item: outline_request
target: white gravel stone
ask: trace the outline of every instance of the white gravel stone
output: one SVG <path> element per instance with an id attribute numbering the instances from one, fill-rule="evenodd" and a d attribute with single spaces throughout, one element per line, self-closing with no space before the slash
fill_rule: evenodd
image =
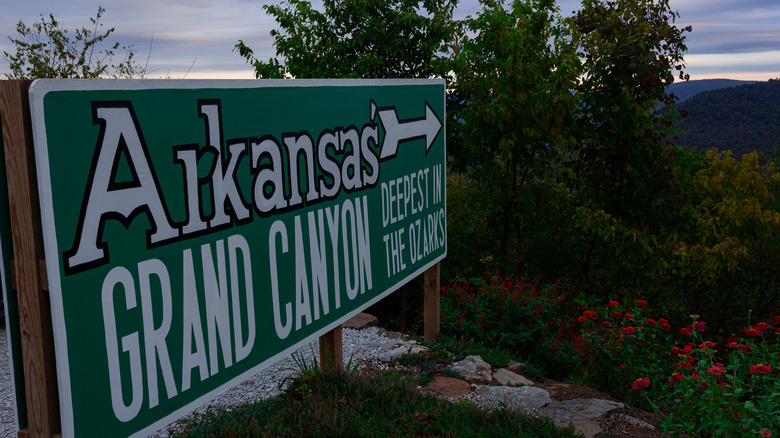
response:
<path id="1" fill-rule="evenodd" d="M 15 419 L 15 409 L 13 389 L 11 379 L 11 369 L 9 361 L 10 353 L 9 355 L 5 322 L 4 318 L 0 317 L 0 417 L 0 437 L 16 437 L 17 427 Z"/>

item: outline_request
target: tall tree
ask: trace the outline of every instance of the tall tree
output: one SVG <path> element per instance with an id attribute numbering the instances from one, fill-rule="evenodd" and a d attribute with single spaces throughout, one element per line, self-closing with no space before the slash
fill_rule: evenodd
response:
<path id="1" fill-rule="evenodd" d="M 275 18 L 280 28 L 271 32 L 278 57 L 265 61 L 258 60 L 250 47 L 240 40 L 234 49 L 253 66 L 257 78 L 278 78 L 291 76 L 297 78 L 343 78 L 348 77 L 381 78 L 426 77 L 440 76 L 444 73 L 433 64 L 440 49 L 453 38 L 455 29 L 451 16 L 458 0 L 324 0 L 324 11 L 315 10 L 309 1 L 289 0 L 277 5 L 264 5 L 263 9 Z"/>
<path id="2" fill-rule="evenodd" d="M 15 53 L 2 52 L 3 57 L 9 62 L 11 72 L 5 76 L 10 79 L 63 78 L 92 78 L 105 77 L 118 78 L 143 77 L 146 69 L 135 62 L 134 57 L 136 52 L 132 46 L 122 46 L 117 42 L 107 47 L 103 47 L 109 36 L 115 31 L 113 27 L 102 31 L 103 25 L 100 21 L 105 9 L 99 6 L 95 17 L 89 17 L 92 27 L 77 28 L 71 37 L 68 30 L 50 13 L 48 20 L 41 15 L 40 20 L 29 26 L 19 20 L 16 28 L 18 36 L 16 38 L 8 37 L 15 47 Z M 119 50 L 125 53 L 120 62 L 115 63 L 114 58 Z"/>
<path id="3" fill-rule="evenodd" d="M 577 58 L 561 23 L 554 0 L 482 0 L 483 11 L 465 20 L 466 35 L 451 48 L 453 80 L 448 107 L 451 114 L 449 150 L 455 159 L 455 168 L 467 172 L 483 187 L 480 197 L 481 208 L 492 213 L 499 258 L 519 276 L 523 267 L 523 229 L 528 221 L 525 208 L 534 203 L 527 198 L 532 195 L 531 186 L 537 185 L 554 171 L 566 145 L 565 127 L 569 124 L 573 97 L 570 91 L 576 76 Z"/>
<path id="4" fill-rule="evenodd" d="M 688 80 L 688 75 L 684 73 L 685 34 L 691 27 L 680 28 L 675 25 L 679 14 L 670 9 L 669 0 L 583 0 L 582 9 L 569 20 L 582 61 L 582 79 L 576 89 L 578 107 L 582 112 L 578 125 L 580 142 L 577 172 L 580 179 L 579 189 L 593 204 L 611 214 L 634 223 L 647 221 L 653 210 L 658 208 L 670 189 L 671 173 L 670 141 L 677 119 L 673 97 L 667 94 L 666 87 L 674 81 L 676 72 L 680 80 Z"/>
<path id="5" fill-rule="evenodd" d="M 581 79 L 576 88 L 578 115 L 571 131 L 577 140 L 572 168 L 574 177 L 571 184 L 578 208 L 571 220 L 580 233 L 574 277 L 579 286 L 601 294 L 642 291 L 654 281 L 648 273 L 648 266 L 657 262 L 655 252 L 665 230 L 672 229 L 680 206 L 676 194 L 673 151 L 671 144 L 679 117 L 674 107 L 674 98 L 665 90 L 675 79 L 688 80 L 684 71 L 685 33 L 692 29 L 675 25 L 679 15 L 670 9 L 669 0 L 582 0 L 582 9 L 568 20 L 581 62 Z"/>

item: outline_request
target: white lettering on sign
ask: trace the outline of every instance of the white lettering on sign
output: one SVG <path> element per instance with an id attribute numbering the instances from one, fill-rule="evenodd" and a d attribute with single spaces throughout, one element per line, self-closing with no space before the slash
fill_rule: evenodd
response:
<path id="1" fill-rule="evenodd" d="M 115 219 L 127 226 L 134 216 L 145 212 L 152 226 L 147 235 L 147 246 L 153 246 L 175 238 L 179 235 L 168 216 L 157 180 L 132 107 L 129 103 L 125 105 L 107 106 L 97 106 L 94 110 L 94 121 L 102 126 L 81 212 L 73 249 L 64 254 L 66 272 L 77 265 L 87 268 L 108 262 L 107 245 L 101 242 L 101 233 L 106 220 Z M 125 156 L 132 173 L 132 181 L 116 183 L 119 158 Z"/>
<path id="2" fill-rule="evenodd" d="M 158 406 L 160 399 L 160 373 L 168 400 L 192 387 L 192 371 L 196 369 L 201 382 L 249 356 L 256 338 L 253 284 L 249 246 L 242 235 L 233 235 L 227 238 L 227 251 L 224 239 L 200 247 L 203 278 L 201 295 L 196 278 L 193 252 L 190 248 L 183 250 L 182 281 L 184 293 L 181 310 L 184 323 L 181 342 L 172 345 L 183 345 L 181 374 L 175 376 L 168 349 L 173 310 L 169 269 L 157 258 L 138 263 L 136 278 L 126 267 L 118 266 L 110 271 L 104 280 L 101 292 L 106 345 L 113 410 L 117 419 L 124 422 L 130 421 L 138 415 L 144 400 L 144 380 L 146 384 L 149 409 Z M 141 300 L 142 322 L 140 329 L 127 334 L 117 334 L 117 317 L 119 313 L 133 311 L 137 306 L 137 293 Z M 129 391 L 121 385 L 123 373 L 129 372 Z M 200 309 L 201 296 L 206 307 L 205 318 L 206 332 Z M 115 299 L 117 294 L 124 297 L 124 305 L 116 306 Z M 243 333 L 242 326 L 247 326 L 246 338 Z M 153 299 L 153 294 L 158 294 L 160 299 Z M 161 323 L 155 328 L 157 319 Z M 156 309 L 153 303 L 160 303 Z M 241 297 L 242 288 L 245 296 Z"/>
<path id="3" fill-rule="evenodd" d="M 425 168 L 381 184 L 383 229 L 387 232 L 383 237 L 385 248 L 387 277 L 394 276 L 419 263 L 426 257 L 444 246 L 446 238 L 445 228 L 446 220 L 444 208 L 439 208 L 430 213 L 424 214 L 430 207 L 434 208 L 443 202 L 442 179 L 442 168 L 440 164 L 429 168 Z M 406 219 L 408 224 L 407 229 L 395 223 Z"/>
<path id="4" fill-rule="evenodd" d="M 177 223 L 172 221 L 165 204 L 140 127 L 130 102 L 94 102 L 95 122 L 101 129 L 73 244 L 70 250 L 63 252 L 66 276 L 108 263 L 110 249 L 101 236 L 107 220 L 118 220 L 127 228 L 136 216 L 145 215 L 150 223 L 147 239 L 147 248 L 252 221 L 251 207 L 262 217 L 322 199 L 336 199 L 341 191 L 352 192 L 375 186 L 380 175 L 380 159 L 378 150 L 379 130 L 376 122 L 367 123 L 360 129 L 355 126 L 321 130 L 315 145 L 312 135 L 305 131 L 281 134 L 281 140 L 271 135 L 223 140 L 221 102 L 217 100 L 198 100 L 198 114 L 205 122 L 205 145 L 190 144 L 173 146 L 173 161 L 182 167 L 186 218 Z M 416 138 L 420 127 L 409 130 L 414 125 L 396 121 L 390 127 L 400 132 L 384 132 L 390 148 L 397 148 L 399 142 Z M 250 161 L 251 196 L 246 196 L 240 191 L 238 168 L 246 155 Z M 198 167 L 206 154 L 215 161 L 206 178 L 198 178 Z M 123 156 L 132 175 L 131 181 L 117 182 L 118 167 Z M 380 120 L 387 122 L 390 112 L 394 107 L 380 109 Z M 389 159 L 395 156 L 394 152 L 382 158 Z M 210 198 L 207 203 L 202 197 L 204 193 Z"/>
<path id="5" fill-rule="evenodd" d="M 346 199 L 341 205 L 319 209 L 294 218 L 292 246 L 285 222 L 278 220 L 271 225 L 269 233 L 269 263 L 274 326 L 277 337 L 285 340 L 293 330 L 298 331 L 330 312 L 328 291 L 332 291 L 336 309 L 341 305 L 341 292 L 339 278 L 344 277 L 347 299 L 353 300 L 373 287 L 367 195 L 353 200 Z M 295 266 L 294 273 L 295 299 L 283 303 L 280 293 L 280 276 L 290 271 L 279 266 Z M 328 288 L 328 271 L 334 276 L 334 288 Z M 343 264 L 339 265 L 339 252 L 341 248 Z M 304 236 L 303 229 L 308 229 L 308 239 Z M 307 266 L 312 266 L 310 279 Z M 295 254 L 289 254 L 291 245 Z M 330 240 L 331 246 L 326 245 L 326 240 Z"/>

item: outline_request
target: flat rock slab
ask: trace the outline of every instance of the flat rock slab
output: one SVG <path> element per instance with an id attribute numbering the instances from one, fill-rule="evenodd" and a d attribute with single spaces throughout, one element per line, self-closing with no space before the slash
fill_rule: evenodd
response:
<path id="1" fill-rule="evenodd" d="M 532 412 L 548 404 L 552 403 L 549 393 L 539 388 L 531 386 L 516 387 L 498 386 L 491 386 L 483 389 L 475 402 L 480 406 L 488 408 L 503 408 L 526 412 Z"/>
<path id="2" fill-rule="evenodd" d="M 585 421 L 573 424 L 575 433 L 582 435 L 586 438 L 594 438 L 597 434 L 601 433 L 602 430 L 598 422 L 592 421 Z"/>
<path id="3" fill-rule="evenodd" d="M 534 382 L 528 379 L 521 375 L 515 373 L 507 369 L 501 368 L 494 373 L 493 378 L 501 385 L 508 386 L 512 386 L 525 385 L 527 386 L 534 385 Z"/>
<path id="4" fill-rule="evenodd" d="M 425 353 L 430 350 L 427 348 L 428 347 L 401 343 L 403 344 L 399 346 L 382 355 L 378 356 L 378 359 L 383 362 L 390 362 L 399 359 L 404 355 L 418 354 Z"/>
<path id="5" fill-rule="evenodd" d="M 656 429 L 653 425 L 634 417 L 628 415 L 622 414 L 615 414 L 610 417 L 620 421 L 624 421 L 632 426 L 640 428 L 650 429 L 651 430 Z"/>
<path id="6" fill-rule="evenodd" d="M 606 400 L 590 398 L 586 399 L 579 398 L 565 401 L 551 403 L 539 410 L 539 414 L 548 418 L 558 425 L 564 426 L 583 422 L 597 418 L 613 410 L 623 408 L 624 404 Z"/>
<path id="7" fill-rule="evenodd" d="M 344 328 L 350 328 L 359 330 L 364 329 L 369 327 L 373 327 L 378 325 L 378 318 L 374 316 L 367 313 L 359 313 L 347 321 L 341 326 Z"/>
<path id="8" fill-rule="evenodd" d="M 434 380 L 424 387 L 425 390 L 444 396 L 456 398 L 467 394 L 471 392 L 471 386 L 467 382 L 455 378 L 439 376 L 434 378 Z"/>
<path id="9" fill-rule="evenodd" d="M 491 382 L 492 377 L 492 367 L 479 356 L 468 356 L 461 361 L 453 363 L 452 371 L 456 372 L 463 376 L 468 382 L 477 381 Z"/>

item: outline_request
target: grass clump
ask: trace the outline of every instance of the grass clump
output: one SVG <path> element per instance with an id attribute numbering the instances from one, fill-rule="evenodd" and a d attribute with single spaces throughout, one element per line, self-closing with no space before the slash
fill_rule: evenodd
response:
<path id="1" fill-rule="evenodd" d="M 505 410 L 484 411 L 468 403 L 450 403 L 420 392 L 400 375 L 393 372 L 378 372 L 368 375 L 362 375 L 356 371 L 336 372 L 320 372 L 300 376 L 293 380 L 285 393 L 273 399 L 246 405 L 233 410 L 210 413 L 191 423 L 181 436 L 190 438 L 213 437 L 248 437 L 267 436 L 290 437 L 306 436 L 329 437 L 395 436 L 402 437 L 425 436 L 454 437 L 476 437 L 553 438 L 576 437 L 572 430 L 558 428 L 546 419 L 531 417 Z"/>

